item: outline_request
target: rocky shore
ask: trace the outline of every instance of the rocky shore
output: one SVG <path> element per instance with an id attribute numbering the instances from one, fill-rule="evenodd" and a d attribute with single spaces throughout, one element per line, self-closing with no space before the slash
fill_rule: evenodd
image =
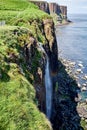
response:
<path id="1" fill-rule="evenodd" d="M 52 123 L 53 123 L 54 130 L 87 130 L 87 99 L 83 100 L 79 92 L 81 91 L 85 91 L 87 90 L 82 90 L 83 86 L 79 83 L 78 82 L 78 81 L 80 74 L 83 74 L 82 71 L 83 66 L 82 63 L 78 63 L 78 64 L 69 60 L 61 59 L 59 61 L 59 70 L 58 75 L 56 79 L 56 82 L 58 82 L 58 91 L 55 90 L 54 103 L 54 108 L 53 115 L 55 115 Z M 85 81 L 86 79 L 86 74 L 84 77 L 84 74 L 82 78 L 85 77 Z"/>
<path id="2" fill-rule="evenodd" d="M 73 24 L 73 22 L 69 20 L 65 20 L 67 21 L 64 21 L 64 23 L 58 23 L 55 25 L 55 29 L 57 27 L 66 25 Z"/>
<path id="3" fill-rule="evenodd" d="M 78 93 L 79 101 L 87 101 L 87 99 L 83 99 L 80 94 L 82 92 L 86 92 L 87 90 L 87 74 L 83 72 L 84 70 L 84 66 L 82 62 L 83 61 L 74 62 L 69 60 L 61 59 L 60 59 L 63 64 L 64 64 L 66 72 L 72 77 L 76 80 L 78 89 L 77 91 Z"/>

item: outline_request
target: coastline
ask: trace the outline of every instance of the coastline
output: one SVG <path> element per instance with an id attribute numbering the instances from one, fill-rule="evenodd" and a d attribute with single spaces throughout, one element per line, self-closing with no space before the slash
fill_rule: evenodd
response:
<path id="1" fill-rule="evenodd" d="M 55 25 L 56 27 L 61 26 L 72 24 L 74 23 L 71 21 L 67 21 L 64 23 L 59 23 Z"/>
<path id="2" fill-rule="evenodd" d="M 76 81 L 78 89 L 77 91 L 78 95 L 78 102 L 87 102 L 87 99 L 83 100 L 85 99 L 82 99 L 81 94 L 80 96 L 81 92 L 86 92 L 87 90 L 86 86 L 87 84 L 87 74 L 86 76 L 84 72 L 83 74 L 83 69 L 84 67 L 82 63 L 81 62 L 80 60 L 78 63 L 74 61 L 68 60 L 63 58 L 59 58 L 59 59 L 65 67 L 65 71 Z M 81 76 L 83 81 L 85 81 L 83 83 L 79 81 L 79 77 L 81 79 Z"/>
<path id="3" fill-rule="evenodd" d="M 78 114 L 79 115 L 75 115 L 80 118 L 80 121 L 81 125 L 84 129 L 85 130 L 87 129 L 87 99 L 83 100 L 81 98 L 81 94 L 80 96 L 79 91 L 84 91 L 86 90 L 81 90 L 83 86 L 81 88 L 81 86 L 78 82 L 78 78 L 81 73 L 82 72 L 76 70 L 79 70 L 82 68 L 81 64 L 77 64 L 77 63 L 73 61 L 64 59 L 65 58 L 59 58 L 59 67 L 60 69 L 59 76 L 61 79 L 60 83 L 61 82 L 63 81 L 63 84 L 65 84 L 65 87 L 60 87 L 59 85 L 59 92 L 63 91 L 67 90 L 66 93 L 69 93 L 71 96 L 70 96 L 67 97 L 65 93 L 62 92 L 62 94 L 63 95 L 59 96 L 59 101 L 60 99 L 62 100 L 66 100 L 66 101 L 71 103 L 72 101 L 70 101 L 71 97 L 72 96 L 74 96 L 74 100 L 73 100 L 72 106 L 74 107 L 75 104 L 74 103 L 78 104 L 76 106 L 76 110 Z M 76 64 L 78 67 L 77 69 L 75 68 Z M 76 118 L 74 114 L 73 116 L 73 118 Z M 73 95 L 75 94 L 78 96 L 76 96 Z M 71 112 L 73 115 L 74 113 L 73 111 L 73 113 Z M 70 90 L 67 89 L 71 88 L 70 89 Z M 61 98 L 63 97 L 64 99 Z M 66 104 L 65 106 L 67 106 Z M 68 111 L 67 109 L 66 111 Z"/>
<path id="4" fill-rule="evenodd" d="M 85 44 L 80 44 L 83 43 L 83 42 L 86 43 L 81 37 L 82 36 L 86 37 L 85 34 L 86 34 L 86 30 L 84 28 L 86 27 L 86 23 L 85 21 L 87 21 L 83 16 L 84 20 L 84 21 L 80 21 L 80 23 L 79 24 L 80 17 L 78 20 L 78 17 L 75 19 L 71 17 L 73 19 L 71 20 L 75 22 L 74 26 L 73 24 L 72 26 L 73 22 L 67 22 L 63 24 L 58 25 L 57 24 L 55 28 L 60 28 L 59 33 L 57 29 L 57 37 L 58 35 L 58 34 L 63 36 L 59 36 L 58 39 L 59 40 L 58 43 L 61 47 L 60 48 L 62 49 L 63 53 L 63 55 L 60 54 L 62 52 L 59 52 L 59 64 L 61 60 L 61 62 L 64 67 L 64 71 L 62 66 L 62 71 L 64 72 L 59 72 L 61 77 L 59 78 L 59 82 L 61 85 L 63 81 L 62 89 L 61 87 L 59 87 L 59 91 L 58 96 L 61 92 L 62 93 L 59 99 L 65 101 L 65 97 L 66 99 L 66 103 L 67 101 L 69 105 L 70 104 L 70 101 L 68 101 L 72 98 L 70 96 L 74 97 L 73 99 L 75 100 L 71 104 L 73 108 L 74 107 L 74 103 L 76 103 L 76 108 L 74 110 L 76 109 L 76 111 L 78 114 L 79 115 L 74 114 L 73 110 L 71 113 L 72 115 L 73 113 L 73 119 L 76 119 L 77 121 L 76 117 L 78 117 L 80 121 L 80 123 L 84 130 L 87 130 L 87 67 L 86 62 L 83 61 L 86 59 L 84 56 L 86 55 L 82 55 L 81 51 L 83 52 L 83 54 L 86 54 L 83 46 L 85 46 Z M 76 42 L 78 45 L 78 50 L 72 51 L 72 53 L 70 53 L 71 50 L 75 48 L 76 46 Z M 68 105 L 65 105 L 66 111 L 70 112 L 67 110 L 71 108 L 66 109 Z M 79 54 L 75 56 L 75 51 L 81 54 Z M 66 53 L 65 54 L 63 49 L 63 48 L 66 49 Z M 69 95 L 65 93 L 69 93 L 71 95 L 69 96 L 66 95 Z M 75 81 L 73 82 L 72 83 L 72 78 Z M 79 44 L 83 45 L 79 47 Z M 74 96 L 74 92 L 73 94 L 74 91 L 76 95 Z M 77 56 L 82 56 L 80 57 L 75 57 Z M 66 54 L 67 52 L 68 54 L 67 56 Z M 78 125 L 75 123 L 74 121 L 75 125 Z M 67 25 L 72 24 L 69 26 Z M 77 38 L 74 40 L 72 39 Z M 65 27 L 60 27 L 63 26 Z M 82 31 L 81 33 L 79 32 Z M 71 58 L 74 57 L 76 58 Z M 72 36 L 73 34 L 73 38 Z M 81 49 L 80 51 L 80 47 Z M 83 59 L 84 57 L 85 59 Z M 67 72 L 67 76 L 66 74 Z M 63 92 L 64 90 L 64 94 Z M 70 50 L 69 49 L 70 47 Z M 71 55 L 72 54 L 72 57 Z M 60 68 L 61 70 L 61 67 Z M 70 121 L 70 118 L 69 119 Z"/>
<path id="5" fill-rule="evenodd" d="M 61 124 L 58 122 L 61 121 L 63 126 L 64 124 L 68 130 L 69 127 L 70 128 L 75 129 L 77 127 L 79 130 L 84 128 L 84 130 L 86 130 L 87 125 L 86 124 L 87 119 L 86 118 L 87 113 L 86 109 L 87 107 L 87 103 L 85 102 L 80 102 L 79 98 L 78 91 L 80 88 L 78 86 L 75 75 L 73 75 L 72 71 L 75 67 L 76 63 L 70 60 L 67 60 L 63 58 L 59 58 L 58 63 L 59 61 L 59 71 L 57 77 L 58 87 L 58 91 L 56 93 L 56 97 L 55 97 L 57 100 L 58 101 L 56 105 L 56 108 L 58 108 L 58 110 L 56 114 L 57 115 L 54 120 L 55 120 L 55 124 L 53 121 L 54 126 L 54 130 L 58 129 L 56 128 L 57 124 L 59 126 L 58 128 L 61 128 Z M 84 106 L 82 105 L 85 104 Z"/>

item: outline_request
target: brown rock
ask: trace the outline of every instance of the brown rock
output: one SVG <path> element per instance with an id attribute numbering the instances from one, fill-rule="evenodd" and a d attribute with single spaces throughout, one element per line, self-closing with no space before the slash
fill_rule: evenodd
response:
<path id="1" fill-rule="evenodd" d="M 48 20 L 43 20 L 44 27 L 44 31 L 46 38 L 48 42 L 48 44 L 44 45 L 45 50 L 49 58 L 50 62 L 50 66 L 52 73 L 57 73 L 58 71 L 58 50 L 56 38 L 54 26 L 53 20 L 51 19 L 46 19 Z"/>

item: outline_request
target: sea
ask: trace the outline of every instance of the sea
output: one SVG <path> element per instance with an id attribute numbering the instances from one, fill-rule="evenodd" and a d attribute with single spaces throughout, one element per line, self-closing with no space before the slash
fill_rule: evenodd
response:
<path id="1" fill-rule="evenodd" d="M 68 17 L 68 19 L 72 21 L 72 23 L 69 23 L 71 24 L 56 27 L 56 33 L 58 45 L 59 55 L 60 58 L 64 58 L 64 59 L 72 61 L 77 63 L 77 64 L 81 63 L 83 65 L 82 72 L 83 73 L 80 78 L 78 82 L 80 82 L 81 86 L 82 84 L 86 84 L 86 88 L 87 86 L 87 80 L 84 80 L 82 77 L 85 75 L 87 75 L 87 14 L 70 14 Z M 82 99 L 83 100 L 87 99 L 87 91 L 80 91 L 80 92 Z"/>

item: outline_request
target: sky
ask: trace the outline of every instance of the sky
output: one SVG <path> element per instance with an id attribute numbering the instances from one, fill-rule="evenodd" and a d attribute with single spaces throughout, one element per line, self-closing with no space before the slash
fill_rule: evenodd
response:
<path id="1" fill-rule="evenodd" d="M 70 13 L 71 14 L 73 13 L 80 14 L 78 13 L 83 14 L 83 13 L 87 14 L 87 0 L 46 0 L 49 2 L 55 2 L 61 5 L 67 5 L 68 9 L 68 15 Z"/>

